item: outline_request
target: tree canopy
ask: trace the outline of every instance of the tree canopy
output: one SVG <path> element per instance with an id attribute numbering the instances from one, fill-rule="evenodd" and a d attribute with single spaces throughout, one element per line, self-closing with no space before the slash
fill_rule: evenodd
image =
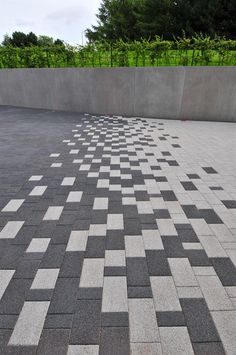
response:
<path id="1" fill-rule="evenodd" d="M 10 37 L 7 33 L 4 37 L 4 39 L 2 43 L 3 46 L 24 47 L 35 46 L 41 46 L 46 47 L 50 46 L 57 45 L 63 46 L 63 41 L 59 39 L 55 40 L 51 37 L 43 35 L 39 36 L 36 35 L 32 32 L 28 32 L 30 33 L 26 34 L 22 32 L 14 31 Z"/>
<path id="2" fill-rule="evenodd" d="M 97 14 L 97 24 L 86 31 L 86 35 L 89 41 L 103 40 L 114 41 L 118 39 L 129 40 L 133 40 L 142 38 L 147 39 L 152 39 L 157 35 L 167 39 L 173 39 L 173 36 L 181 36 L 184 32 L 188 37 L 200 32 L 206 35 L 215 36 L 215 35 L 224 36 L 228 38 L 236 38 L 236 0 L 102 0 L 100 7 Z"/>

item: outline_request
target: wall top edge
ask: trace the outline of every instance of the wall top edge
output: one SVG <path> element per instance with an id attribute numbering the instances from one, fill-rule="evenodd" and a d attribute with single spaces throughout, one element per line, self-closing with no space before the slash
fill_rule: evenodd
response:
<path id="1" fill-rule="evenodd" d="M 147 70 L 145 71 L 152 70 L 161 71 L 166 69 L 176 71 L 180 70 L 193 71 L 199 70 L 200 71 L 209 70 L 207 71 L 216 70 L 220 71 L 229 70 L 235 70 L 236 72 L 236 66 L 161 66 L 157 67 L 116 67 L 112 68 L 108 67 L 98 68 L 88 68 L 90 67 L 82 68 L 75 67 L 57 68 L 6 68 L 0 69 L 0 73 L 1 72 L 11 71 L 9 72 L 18 71 L 59 71 L 57 70 L 64 71 L 118 71 L 126 71 Z"/>

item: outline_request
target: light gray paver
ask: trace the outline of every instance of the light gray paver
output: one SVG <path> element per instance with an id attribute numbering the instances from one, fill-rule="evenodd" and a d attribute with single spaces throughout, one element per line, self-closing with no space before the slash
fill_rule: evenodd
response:
<path id="1" fill-rule="evenodd" d="M 107 210 L 108 208 L 108 198 L 95 198 L 94 201 L 93 209 L 96 210 Z"/>
<path id="2" fill-rule="evenodd" d="M 160 234 L 158 230 L 143 230 L 142 233 L 144 245 L 145 250 L 163 250 L 164 248 L 160 235 Z"/>
<path id="3" fill-rule="evenodd" d="M 102 312 L 128 312 L 127 293 L 127 286 L 126 277 L 119 277 L 115 276 L 117 277 L 104 277 L 103 291 L 102 306 Z"/>
<path id="4" fill-rule="evenodd" d="M 179 299 L 180 298 L 203 298 L 203 295 L 201 291 L 200 287 L 177 287 L 177 291 Z"/>
<path id="5" fill-rule="evenodd" d="M 47 186 L 35 186 L 32 191 L 31 191 L 29 195 L 32 196 L 42 196 L 46 190 L 47 188 Z"/>
<path id="6" fill-rule="evenodd" d="M 88 231 L 72 231 L 69 238 L 67 246 L 66 251 L 85 251 L 86 249 L 87 242 L 88 236 Z"/>
<path id="7" fill-rule="evenodd" d="M 40 181 L 43 177 L 43 175 L 32 175 L 29 179 L 29 181 Z"/>
<path id="8" fill-rule="evenodd" d="M 25 200 L 23 199 L 13 199 L 11 200 L 10 200 L 6 206 L 2 209 L 2 212 L 16 212 L 21 206 Z"/>
<path id="9" fill-rule="evenodd" d="M 162 355 L 161 343 L 131 343 L 131 355 Z"/>
<path id="10" fill-rule="evenodd" d="M 90 236 L 105 236 L 106 234 L 107 229 L 107 225 L 105 224 L 90 224 L 89 235 Z"/>
<path id="11" fill-rule="evenodd" d="M 9 221 L 1 231 L 0 234 L 0 239 L 14 239 L 19 231 L 22 227 L 24 225 L 24 221 Z"/>
<path id="12" fill-rule="evenodd" d="M 60 217 L 63 210 L 64 206 L 50 206 L 47 211 L 43 218 L 43 220 L 58 220 Z"/>
<path id="13" fill-rule="evenodd" d="M 125 266 L 126 262 L 125 255 L 125 251 L 123 250 L 106 250 L 105 253 L 105 266 L 117 267 L 121 266 Z"/>
<path id="14" fill-rule="evenodd" d="M 198 235 L 198 237 L 206 252 L 209 258 L 210 257 L 227 257 L 227 255 L 223 248 L 222 249 L 221 245 L 216 237 L 212 235 L 207 235 L 201 236 L 203 235 Z"/>
<path id="15" fill-rule="evenodd" d="M 50 302 L 25 302 L 22 309 L 8 344 L 10 345 L 31 346 L 37 346 L 40 338 L 44 323 L 47 313 Z"/>
<path id="16" fill-rule="evenodd" d="M 31 289 L 53 289 L 55 286 L 60 269 L 38 269 L 37 273 L 36 273 L 35 277 L 31 286 Z"/>
<path id="17" fill-rule="evenodd" d="M 164 312 L 165 311 L 181 311 L 181 307 L 180 305 L 179 300 L 173 279 L 172 277 L 164 276 L 160 276 L 158 277 L 150 277 L 151 285 L 152 289 L 155 308 L 156 311 Z"/>
<path id="18" fill-rule="evenodd" d="M 13 276 L 15 272 L 15 270 L 0 270 L 0 301 L 5 291 Z"/>
<path id="19" fill-rule="evenodd" d="M 147 342 L 147 343 L 151 342 L 155 343 L 160 341 L 157 323 L 155 313 L 155 311 L 152 299 L 129 299 L 128 303 L 129 311 L 130 336 L 131 342 L 136 342 L 138 343 L 143 342 Z M 139 321 L 142 319 L 142 322 Z"/>
<path id="20" fill-rule="evenodd" d="M 84 259 L 83 265 L 80 282 L 80 287 L 102 287 L 103 285 L 103 279 L 104 263 L 104 259 L 100 258 L 91 258 L 89 259 Z"/>
<path id="21" fill-rule="evenodd" d="M 186 327 L 161 327 L 160 330 L 160 334 L 162 347 L 163 351 L 163 355 L 194 355 L 194 351 L 193 350 L 188 332 Z"/>
<path id="22" fill-rule="evenodd" d="M 189 219 L 190 222 L 194 230 L 198 236 L 212 236 L 213 234 L 212 230 L 210 228 L 204 219 Z"/>
<path id="23" fill-rule="evenodd" d="M 215 312 L 211 312 L 213 319 L 221 339 L 227 354 L 228 355 L 235 354 L 236 344 L 236 311 L 213 311 Z"/>
<path id="24" fill-rule="evenodd" d="M 213 311 L 222 310 L 228 310 L 233 309 L 232 303 L 231 302 L 222 284 L 217 276 L 196 276 L 203 294 L 209 309 Z"/>
<path id="25" fill-rule="evenodd" d="M 145 257 L 145 252 L 144 247 L 143 240 L 142 236 L 125 236 L 125 247 L 126 257 Z"/>
<path id="26" fill-rule="evenodd" d="M 79 203 L 81 201 L 82 195 L 82 191 L 73 191 L 69 192 L 66 202 L 71 203 Z"/>
<path id="27" fill-rule="evenodd" d="M 188 259 L 186 258 L 168 258 L 168 260 L 174 280 L 176 286 L 198 286 L 198 283 L 194 274 Z"/>
<path id="28" fill-rule="evenodd" d="M 75 181 L 75 177 L 67 177 L 63 178 L 63 180 L 61 184 L 63 186 L 73 186 Z"/>
<path id="29" fill-rule="evenodd" d="M 99 346 L 97 345 L 69 345 L 67 355 L 98 355 L 99 353 Z"/>
<path id="30" fill-rule="evenodd" d="M 42 253 L 46 252 L 47 249 L 51 239 L 49 238 L 33 238 L 30 243 L 26 251 L 28 253 Z"/>
<path id="31" fill-rule="evenodd" d="M 158 228 L 162 236 L 172 236 L 176 235 L 177 237 L 177 232 L 173 222 L 171 219 L 158 219 L 157 222 Z"/>
<path id="32" fill-rule="evenodd" d="M 124 228 L 123 215 L 121 214 L 108 214 L 107 221 L 107 229 L 110 230 L 123 230 Z"/>

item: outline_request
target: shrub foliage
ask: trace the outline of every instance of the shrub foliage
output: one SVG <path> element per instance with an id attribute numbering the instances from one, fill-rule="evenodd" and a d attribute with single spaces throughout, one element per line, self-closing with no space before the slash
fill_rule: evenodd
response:
<path id="1" fill-rule="evenodd" d="M 71 46 L 67 45 L 59 46 L 50 46 L 46 47 L 40 46 L 21 47 L 5 46 L 0 47 L 0 68 L 43 68 L 66 67 L 118 67 L 141 66 L 191 66 L 214 65 L 236 65 L 236 40 L 230 40 L 220 37 L 211 38 L 205 35 L 199 34 L 189 38 L 184 35 L 171 41 L 165 40 L 158 36 L 153 40 L 138 40 L 127 42 L 120 40 L 113 42 L 109 42 L 102 41 L 90 43 L 84 46 Z"/>

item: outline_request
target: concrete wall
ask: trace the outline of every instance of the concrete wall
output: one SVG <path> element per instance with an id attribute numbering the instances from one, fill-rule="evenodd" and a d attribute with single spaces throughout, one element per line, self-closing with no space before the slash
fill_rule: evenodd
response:
<path id="1" fill-rule="evenodd" d="M 0 70 L 0 105 L 7 105 L 70 111 L 87 112 L 97 114 L 116 114 L 134 116 L 179 119 L 236 121 L 236 67 L 160 67 L 154 68 L 79 69 L 75 68 L 57 69 L 8 69 Z"/>

